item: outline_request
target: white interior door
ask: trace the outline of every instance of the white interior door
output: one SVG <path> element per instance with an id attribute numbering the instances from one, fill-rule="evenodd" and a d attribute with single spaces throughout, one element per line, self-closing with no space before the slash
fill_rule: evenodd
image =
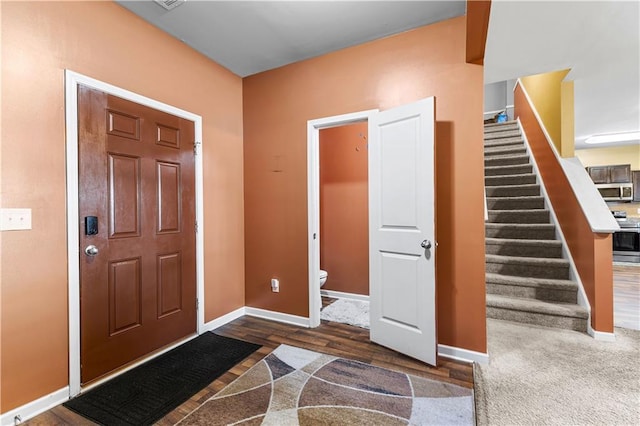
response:
<path id="1" fill-rule="evenodd" d="M 434 205 L 434 117 L 435 99 L 431 97 L 414 103 L 373 114 L 369 122 L 369 199 L 370 259 L 370 337 L 372 341 L 432 365 L 436 365 L 435 244 Z"/>

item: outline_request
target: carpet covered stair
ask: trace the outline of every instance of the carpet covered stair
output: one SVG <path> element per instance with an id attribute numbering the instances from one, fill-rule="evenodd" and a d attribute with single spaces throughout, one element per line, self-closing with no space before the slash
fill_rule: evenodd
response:
<path id="1" fill-rule="evenodd" d="M 562 243 L 556 237 L 555 225 L 550 222 L 550 212 L 546 207 L 517 122 L 485 125 L 485 182 L 487 199 L 488 219 L 486 226 L 486 257 L 487 317 L 581 331 L 587 331 L 588 311 L 577 304 L 578 285 L 569 278 L 569 261 L 563 258 Z"/>

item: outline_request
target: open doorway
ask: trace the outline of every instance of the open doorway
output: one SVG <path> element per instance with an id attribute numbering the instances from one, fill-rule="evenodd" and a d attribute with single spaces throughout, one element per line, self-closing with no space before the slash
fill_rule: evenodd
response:
<path id="1" fill-rule="evenodd" d="M 319 236 L 320 258 L 320 291 L 322 300 L 321 319 L 369 328 L 369 260 L 368 187 L 368 121 L 362 121 L 319 130 L 319 211 L 320 228 Z"/>
<path id="2" fill-rule="evenodd" d="M 316 327 L 320 325 L 320 314 L 322 303 L 320 282 L 321 260 L 321 193 L 320 170 L 321 156 L 320 151 L 321 131 L 344 128 L 351 129 L 351 125 L 360 126 L 352 143 L 357 142 L 352 147 L 357 154 L 363 154 L 356 157 L 363 157 L 368 156 L 367 141 L 359 138 L 360 128 L 367 128 L 369 117 L 377 112 L 377 109 L 308 121 L 308 183 L 309 241 L 309 318 L 311 327 Z M 338 288 L 345 289 L 337 284 L 341 274 L 344 280 L 344 275 L 337 271 L 336 285 L 326 284 L 328 290 L 322 290 L 328 295 L 328 291 L 336 292 Z M 328 265 L 322 264 L 327 268 L 323 270 L 331 274 L 333 260 Z M 341 135 L 341 129 L 333 132 L 333 137 Z M 368 227 L 368 216 L 361 218 Z M 362 296 L 367 299 L 368 291 Z M 337 147 L 338 151 L 347 146 Z M 340 151 L 334 153 L 329 155 L 338 155 Z M 368 260 L 368 251 L 364 254 Z M 368 290 L 369 284 L 368 279 L 366 285 Z M 355 151 L 356 146 L 361 151 Z M 331 293 L 334 298 L 337 293 Z M 327 135 L 323 133 L 325 141 Z M 332 286 L 335 290 L 329 290 Z M 326 278 L 328 283 L 330 278 Z"/>
<path id="3" fill-rule="evenodd" d="M 434 179 L 435 98 L 431 97 L 380 112 L 374 110 L 308 121 L 308 130 L 309 300 L 309 325 L 314 328 L 320 325 L 320 309 L 322 301 L 320 294 L 321 246 L 320 211 L 320 130 L 366 121 L 368 125 L 367 152 L 369 252 L 369 320 L 370 340 L 435 366 L 436 360 L 435 251 Z M 343 239 L 349 236 L 339 235 Z"/>

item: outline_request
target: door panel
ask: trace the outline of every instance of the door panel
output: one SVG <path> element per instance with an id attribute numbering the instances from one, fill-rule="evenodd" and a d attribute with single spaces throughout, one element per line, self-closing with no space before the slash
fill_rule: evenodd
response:
<path id="1" fill-rule="evenodd" d="M 81 382 L 86 383 L 196 331 L 195 208 L 194 123 L 81 85 L 78 91 L 80 248 L 81 302 Z M 95 215 L 98 219 L 98 234 L 84 235 L 84 219 Z M 95 245 L 99 252 L 94 256 L 85 255 L 85 247 Z"/>
<path id="2" fill-rule="evenodd" d="M 180 165 L 163 162 L 157 162 L 157 184 L 158 204 L 157 208 L 160 213 L 158 216 L 158 233 L 176 232 L 180 232 L 181 217 L 180 210 Z"/>
<path id="3" fill-rule="evenodd" d="M 142 290 L 140 258 L 135 258 L 118 261 L 110 262 L 109 269 L 109 298 L 108 302 L 109 308 L 109 336 L 113 336 L 117 334 L 141 325 L 142 321 L 141 308 L 141 294 Z"/>
<path id="4" fill-rule="evenodd" d="M 369 143 L 370 228 L 371 340 L 433 365 L 436 361 L 435 261 L 434 190 L 434 97 L 375 114 L 369 121 Z M 421 245 L 423 241 L 430 242 L 430 247 L 424 249 Z"/>
<path id="5" fill-rule="evenodd" d="M 182 260 L 180 252 L 168 254 L 158 256 L 158 312 L 159 318 L 167 316 L 180 311 L 182 307 L 182 294 L 181 290 L 182 286 L 181 277 L 182 277 L 181 270 Z"/>
<path id="6" fill-rule="evenodd" d="M 109 178 L 109 212 L 110 238 L 120 238 L 131 237 L 140 235 L 140 208 L 139 204 L 141 187 L 140 176 L 140 158 L 110 153 L 108 153 L 109 163 L 108 180 Z"/>

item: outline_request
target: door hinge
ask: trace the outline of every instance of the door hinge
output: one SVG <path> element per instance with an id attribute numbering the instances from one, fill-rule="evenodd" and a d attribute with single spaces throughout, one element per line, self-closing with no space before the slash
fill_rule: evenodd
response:
<path id="1" fill-rule="evenodd" d="M 198 223 L 199 222 L 195 221 L 195 232 L 198 233 Z"/>
<path id="2" fill-rule="evenodd" d="M 199 147 L 200 147 L 202 143 L 199 141 L 194 141 L 194 155 L 198 155 L 199 153 Z"/>
<path id="3" fill-rule="evenodd" d="M 196 311 L 200 310 L 199 309 L 199 300 L 200 299 L 196 298 Z"/>

